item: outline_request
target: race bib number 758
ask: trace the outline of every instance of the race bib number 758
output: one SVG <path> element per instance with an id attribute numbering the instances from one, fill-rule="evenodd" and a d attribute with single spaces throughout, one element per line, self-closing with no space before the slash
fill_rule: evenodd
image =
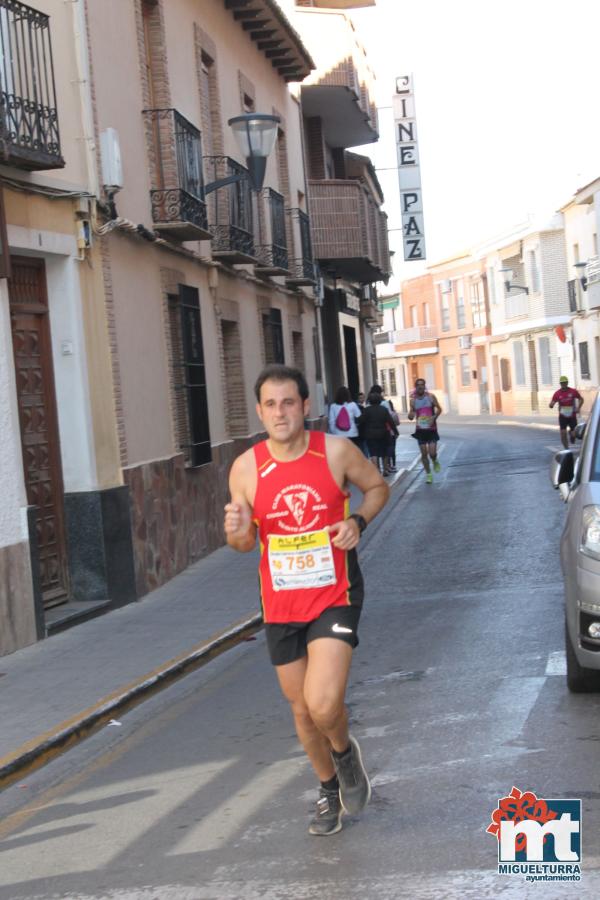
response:
<path id="1" fill-rule="evenodd" d="M 321 587 L 334 584 L 336 580 L 333 554 L 329 534 L 323 530 L 293 535 L 269 535 L 268 550 L 268 561 L 274 591 L 303 589 Z"/>

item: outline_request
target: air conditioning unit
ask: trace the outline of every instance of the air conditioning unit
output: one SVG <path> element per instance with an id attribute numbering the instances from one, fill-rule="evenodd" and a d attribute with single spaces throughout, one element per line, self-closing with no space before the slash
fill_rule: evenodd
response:
<path id="1" fill-rule="evenodd" d="M 451 280 L 447 279 L 441 282 L 441 291 L 443 294 L 447 294 L 452 293 L 452 284 Z"/>
<path id="2" fill-rule="evenodd" d="M 458 337 L 458 342 L 459 348 L 463 350 L 467 350 L 471 349 L 472 345 L 472 335 L 463 335 Z"/>

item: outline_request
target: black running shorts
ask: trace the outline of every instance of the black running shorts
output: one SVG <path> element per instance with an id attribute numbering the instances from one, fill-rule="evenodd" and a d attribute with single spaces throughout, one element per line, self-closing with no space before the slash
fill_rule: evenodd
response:
<path id="1" fill-rule="evenodd" d="M 419 446 L 426 444 L 435 443 L 439 442 L 439 434 L 437 430 L 433 429 L 417 429 L 411 436 L 417 440 Z"/>
<path id="2" fill-rule="evenodd" d="M 306 655 L 308 643 L 317 638 L 330 637 L 344 641 L 354 648 L 359 644 L 357 631 L 361 610 L 361 606 L 337 606 L 326 609 L 317 619 L 303 623 L 265 623 L 266 638 L 272 664 L 276 666 L 288 664 Z"/>
<path id="3" fill-rule="evenodd" d="M 567 417 L 559 414 L 559 428 L 562 430 L 570 429 L 573 430 L 577 425 L 577 417 L 575 416 Z"/>

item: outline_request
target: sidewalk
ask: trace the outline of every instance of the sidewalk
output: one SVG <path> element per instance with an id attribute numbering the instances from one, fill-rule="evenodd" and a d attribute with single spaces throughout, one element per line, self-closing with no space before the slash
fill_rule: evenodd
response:
<path id="1" fill-rule="evenodd" d="M 167 684 L 248 637 L 261 626 L 258 596 L 258 551 L 242 555 L 225 546 L 196 563 L 141 600 L 53 636 L 0 659 L 0 689 L 2 724 L 0 731 L 0 789 L 49 760 Z M 387 481 L 393 485 L 402 482 L 417 462 L 414 441 L 406 435 L 398 440 L 398 473 Z M 376 534 L 378 522 L 365 534 L 365 545 Z M 359 498 L 353 493 L 350 506 L 355 508 Z"/>

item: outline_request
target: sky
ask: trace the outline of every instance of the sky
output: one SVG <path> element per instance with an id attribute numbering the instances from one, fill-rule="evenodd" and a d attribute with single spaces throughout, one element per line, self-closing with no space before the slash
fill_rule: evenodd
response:
<path id="1" fill-rule="evenodd" d="M 596 51 L 600 34 L 600 2 L 595 0 L 376 0 L 376 7 L 353 11 L 351 15 L 376 77 L 376 102 L 379 109 L 380 142 L 361 149 L 373 158 L 386 199 L 390 230 L 400 228 L 396 149 L 391 100 L 396 76 L 413 72 L 428 264 L 438 262 L 540 214 L 550 214 L 568 201 L 577 189 L 600 175 L 600 68 Z M 404 263 L 400 231 L 390 231 L 390 248 L 394 250 L 394 278 L 386 291 L 398 289 L 398 280 L 420 275 L 425 266 L 417 262 Z"/>

